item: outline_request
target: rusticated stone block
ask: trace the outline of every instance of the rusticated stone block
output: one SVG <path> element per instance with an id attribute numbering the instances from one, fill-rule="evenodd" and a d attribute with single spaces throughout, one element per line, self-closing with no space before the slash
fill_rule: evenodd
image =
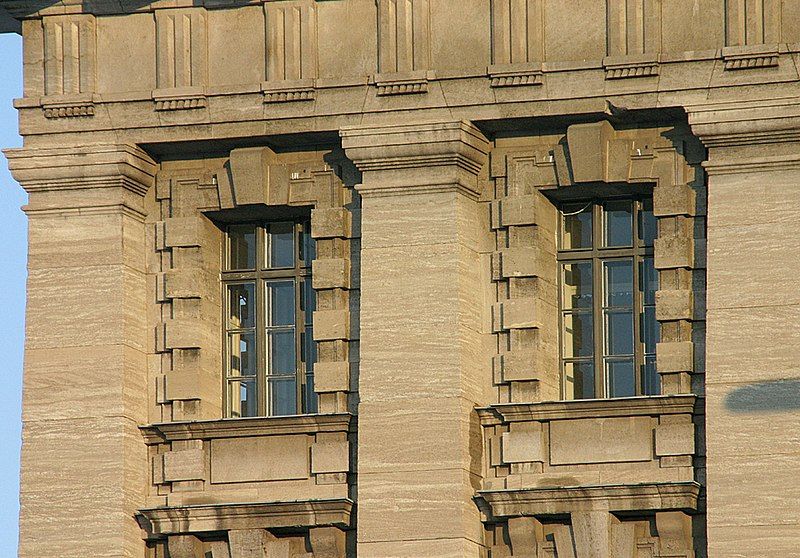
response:
<path id="1" fill-rule="evenodd" d="M 165 482 L 172 482 L 192 480 L 204 480 L 205 476 L 205 460 L 203 448 L 194 448 L 183 450 L 173 451 L 163 454 L 163 467 L 164 475 L 163 477 Z"/>
<path id="2" fill-rule="evenodd" d="M 539 277 L 554 283 L 556 279 L 556 261 L 553 255 L 539 248 L 519 247 L 514 247 L 492 254 L 497 261 L 496 265 L 493 261 L 493 267 L 499 270 L 501 278 L 522 277 Z"/>
<path id="3" fill-rule="evenodd" d="M 656 318 L 660 321 L 691 320 L 693 316 L 693 311 L 694 295 L 692 290 L 661 290 L 656 292 Z"/>
<path id="4" fill-rule="evenodd" d="M 312 237 L 317 239 L 324 238 L 351 238 L 352 221 L 350 213 L 345 208 L 314 208 L 312 212 L 311 224 L 312 230 Z"/>
<path id="5" fill-rule="evenodd" d="M 181 269 L 176 269 L 156 275 L 156 284 L 157 300 L 161 302 L 173 299 L 201 298 L 203 290 L 202 282 L 203 276 L 197 270 Z"/>
<path id="6" fill-rule="evenodd" d="M 542 427 L 541 423 L 513 424 L 510 432 L 502 433 L 502 459 L 505 464 L 533 462 L 542 462 L 546 461 L 546 452 L 544 447 L 543 438 Z"/>
<path id="7" fill-rule="evenodd" d="M 681 215 L 691 216 L 695 215 L 696 203 L 696 192 L 687 184 L 672 185 L 662 184 L 653 189 L 653 212 L 655 216 L 660 217 L 676 216 Z"/>
<path id="8" fill-rule="evenodd" d="M 349 391 L 350 362 L 345 361 L 338 361 L 336 362 L 318 362 L 314 363 L 314 388 L 317 393 L 328 393 L 342 391 Z"/>
<path id="9" fill-rule="evenodd" d="M 660 457 L 665 456 L 691 455 L 695 453 L 695 432 L 693 424 L 689 423 L 687 424 L 662 424 L 655 428 L 655 447 L 656 455 Z"/>
<path id="10" fill-rule="evenodd" d="M 655 269 L 693 268 L 694 263 L 694 239 L 686 236 L 668 236 L 670 237 L 657 238 L 654 243 L 655 263 Z"/>
<path id="11" fill-rule="evenodd" d="M 328 442 L 311 444 L 311 471 L 313 474 L 324 473 L 340 473 L 349 471 L 349 444 L 346 441 L 342 442 Z"/>
<path id="12" fill-rule="evenodd" d="M 337 288 L 350 289 L 350 259 L 340 258 L 335 259 L 320 259 L 313 261 L 312 283 L 314 289 L 328 289 Z"/>
<path id="13" fill-rule="evenodd" d="M 200 348 L 202 344 L 202 337 L 201 332 L 202 324 L 191 320 L 182 320 L 175 319 L 166 321 L 157 326 L 156 331 L 156 352 L 163 352 L 174 349 L 189 349 Z"/>
<path id="14" fill-rule="evenodd" d="M 503 330 L 540 328 L 554 310 L 543 301 L 537 298 L 524 298 L 507 300 L 493 305 L 493 331 L 497 332 Z"/>
<path id="15" fill-rule="evenodd" d="M 156 250 L 163 250 L 178 247 L 194 247 L 201 246 L 204 238 L 206 237 L 206 227 L 211 227 L 211 224 L 205 218 L 198 216 L 192 216 L 190 217 L 175 217 L 156 223 Z"/>
<path id="16" fill-rule="evenodd" d="M 658 343 L 656 352 L 657 356 L 657 370 L 661 373 L 684 372 L 691 372 L 693 369 L 694 347 L 692 342 L 687 341 L 685 342 L 670 342 Z"/>
<path id="17" fill-rule="evenodd" d="M 314 341 L 324 341 L 349 339 L 350 335 L 349 311 L 345 310 L 319 310 L 314 312 L 313 318 L 314 328 Z"/>
<path id="18" fill-rule="evenodd" d="M 289 191 L 289 169 L 284 165 L 276 164 L 276 155 L 268 148 L 259 147 L 255 148 L 242 148 L 232 150 L 230 156 L 231 184 L 236 205 L 266 204 L 271 205 L 284 205 L 288 203 Z"/>
<path id="19" fill-rule="evenodd" d="M 557 367 L 557 347 L 549 347 L 543 344 L 535 348 L 514 350 L 493 357 L 493 363 L 496 383 L 502 383 L 516 381 L 541 380 L 553 374 Z"/>
<path id="20" fill-rule="evenodd" d="M 263 529 L 248 529 L 246 530 L 232 530 L 228 532 L 229 544 L 231 558 L 289 558 L 291 550 L 291 542 L 287 539 L 279 539 Z"/>
<path id="21" fill-rule="evenodd" d="M 335 527 L 317 527 L 309 530 L 309 541 L 314 558 L 344 558 L 346 554 L 346 537 L 344 532 Z"/>
<path id="22" fill-rule="evenodd" d="M 556 222 L 556 210 L 550 201 L 539 193 L 531 195 L 506 197 L 492 203 L 492 228 L 497 229 L 503 227 L 525 225 L 536 225 L 551 230 L 555 230 Z"/>
<path id="23" fill-rule="evenodd" d="M 205 558 L 205 554 L 202 541 L 192 535 L 174 535 L 168 537 L 167 544 L 170 558 Z"/>

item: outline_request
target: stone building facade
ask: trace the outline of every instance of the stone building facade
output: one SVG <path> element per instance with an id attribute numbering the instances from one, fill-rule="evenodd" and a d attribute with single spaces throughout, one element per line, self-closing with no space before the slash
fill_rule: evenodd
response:
<path id="1" fill-rule="evenodd" d="M 800 226 L 800 0 L 63 0 L 0 0 L 0 30 L 23 34 L 24 97 L 16 101 L 25 147 L 5 151 L 13 176 L 29 194 L 29 262 L 19 556 L 25 558 L 456 558 L 712 558 L 800 556 L 799 450 L 800 259 L 792 247 Z"/>

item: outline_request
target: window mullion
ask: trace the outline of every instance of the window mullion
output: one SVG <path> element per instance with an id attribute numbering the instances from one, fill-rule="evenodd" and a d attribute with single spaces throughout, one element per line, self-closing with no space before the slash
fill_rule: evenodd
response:
<path id="1" fill-rule="evenodd" d="M 256 345 L 258 358 L 256 383 L 259 414 L 263 416 L 269 415 L 268 402 L 269 383 L 267 379 L 267 341 L 266 329 L 267 303 L 266 283 L 261 271 L 265 266 L 265 260 L 267 248 L 266 244 L 267 236 L 264 226 L 259 226 L 257 237 L 257 266 L 256 305 L 256 324 L 257 328 L 256 339 Z"/>
<path id="2" fill-rule="evenodd" d="M 304 413 L 302 396 L 304 385 L 304 376 L 302 368 L 303 345 L 302 343 L 304 331 L 304 319 L 301 302 L 302 290 L 300 276 L 300 253 L 302 238 L 302 231 L 300 223 L 296 223 L 294 229 L 295 248 L 294 253 L 294 279 L 295 287 L 294 291 L 295 297 L 295 372 L 296 380 L 295 384 L 296 392 L 296 409 L 298 414 Z"/>
<path id="3" fill-rule="evenodd" d="M 593 279 L 593 294 L 592 298 L 593 304 L 594 365 L 595 375 L 595 398 L 606 398 L 605 363 L 605 333 L 603 309 L 604 304 L 603 275 L 602 261 L 599 256 L 598 247 L 603 245 L 603 228 L 601 208 L 601 204 L 595 203 L 593 209 L 593 251 L 592 255 Z"/>

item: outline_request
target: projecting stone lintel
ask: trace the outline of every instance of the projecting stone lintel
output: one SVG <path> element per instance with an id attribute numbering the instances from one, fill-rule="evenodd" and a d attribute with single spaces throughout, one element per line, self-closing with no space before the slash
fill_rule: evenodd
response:
<path id="1" fill-rule="evenodd" d="M 256 503 L 218 504 L 177 506 L 143 509 L 137 514 L 137 520 L 146 534 L 145 538 L 149 540 L 160 539 L 171 535 L 247 529 L 270 529 L 292 527 L 312 527 L 329 526 L 347 529 L 351 523 L 350 518 L 354 502 L 346 498 L 334 499 L 260 502 Z"/>
<path id="2" fill-rule="evenodd" d="M 697 511 L 701 487 L 698 482 L 688 482 L 634 484 L 630 485 L 597 485 L 591 486 L 479 491 L 477 498 L 479 505 L 484 501 L 493 518 L 564 514 L 579 511 L 599 510 L 611 512 L 637 512 L 661 510 L 678 510 L 691 513 Z"/>
<path id="3" fill-rule="evenodd" d="M 220 419 L 195 421 L 171 422 L 141 426 L 140 430 L 148 445 L 178 441 L 189 440 L 296 434 L 314 434 L 322 432 L 350 432 L 356 429 L 356 419 L 352 414 L 321 414 L 286 416 Z"/>
<path id="4" fill-rule="evenodd" d="M 545 421 L 573 419 L 646 416 L 657 416 L 669 414 L 696 414 L 702 411 L 704 399 L 693 395 L 667 395 L 663 396 L 648 396 L 604 399 L 556 401 L 518 404 L 500 404 L 485 408 L 477 409 L 482 425 L 489 426 L 503 422 Z"/>
<path id="5" fill-rule="evenodd" d="M 363 173 L 362 184 L 356 187 L 362 195 L 378 195 L 382 196 L 455 190 L 474 198 L 478 196 L 481 190 L 477 176 L 487 162 L 490 143 L 472 123 L 462 121 L 417 124 L 345 128 L 340 131 L 346 154 Z"/>

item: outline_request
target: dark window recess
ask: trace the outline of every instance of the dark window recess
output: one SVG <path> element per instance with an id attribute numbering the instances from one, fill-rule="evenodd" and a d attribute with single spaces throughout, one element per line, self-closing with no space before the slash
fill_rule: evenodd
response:
<path id="1" fill-rule="evenodd" d="M 228 226 L 222 280 L 223 295 L 225 300 L 224 345 L 226 415 L 231 417 L 272 416 L 317 413 L 317 399 L 313 384 L 313 366 L 316 356 L 316 346 L 313 340 L 312 318 L 316 303 L 311 281 L 311 263 L 316 255 L 308 221 L 240 224 Z"/>
<path id="2" fill-rule="evenodd" d="M 655 395 L 661 391 L 655 364 L 655 351 L 660 329 L 655 318 L 655 293 L 658 287 L 658 279 L 653 260 L 653 244 L 656 234 L 656 221 L 653 215 L 652 199 L 624 199 L 620 200 L 597 200 L 566 204 L 560 207 L 559 245 L 558 254 L 559 269 L 562 394 L 563 399 L 577 399 Z"/>

